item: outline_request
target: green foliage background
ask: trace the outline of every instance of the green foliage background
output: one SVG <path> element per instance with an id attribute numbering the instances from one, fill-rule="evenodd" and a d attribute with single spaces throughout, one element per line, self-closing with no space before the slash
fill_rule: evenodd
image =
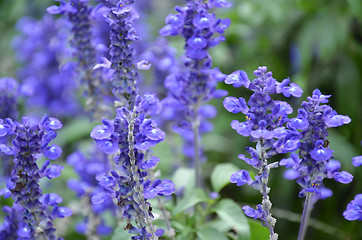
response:
<path id="1" fill-rule="evenodd" d="M 330 105 L 340 114 L 347 115 L 353 119 L 350 124 L 330 131 L 330 145 L 334 152 L 335 158 L 341 161 L 343 169 L 352 173 L 355 178 L 351 184 L 345 185 L 329 180 L 325 180 L 325 185 L 333 190 L 334 195 L 330 198 L 318 202 L 312 212 L 313 221 L 307 235 L 307 239 L 362 239 L 362 222 L 348 222 L 341 216 L 347 205 L 357 193 L 362 192 L 362 167 L 354 168 L 351 163 L 351 157 L 362 154 L 361 140 L 362 136 L 362 52 L 362 0 L 234 0 L 232 9 L 217 9 L 218 16 L 231 18 L 232 23 L 226 34 L 226 42 L 211 50 L 215 65 L 227 74 L 240 69 L 245 70 L 250 78 L 254 69 L 261 65 L 267 66 L 279 81 L 287 77 L 301 86 L 304 90 L 303 99 L 310 95 L 314 88 L 318 88 L 325 94 L 332 94 Z M 247 138 L 240 137 L 230 128 L 230 121 L 236 117 L 223 109 L 221 99 L 213 102 L 220 114 L 214 119 L 215 130 L 202 139 L 209 159 L 204 165 L 204 176 L 210 186 L 214 184 L 210 178 L 212 170 L 220 163 L 232 163 L 239 168 L 251 169 L 237 158 L 238 153 L 245 153 L 245 147 L 250 145 Z M 15 28 L 16 21 L 23 16 L 27 15 L 40 18 L 47 7 L 55 2 L 47 0 L 0 0 L 0 77 L 9 76 L 15 77 L 17 65 L 14 58 L 14 50 L 10 47 L 13 37 L 17 34 Z M 272 170 L 270 197 L 273 203 L 273 213 L 278 220 L 276 230 L 283 240 L 296 239 L 303 202 L 297 195 L 300 189 L 295 182 L 286 180 L 282 177 L 284 169 Z M 221 189 L 221 198 L 230 198 L 241 204 L 257 204 L 260 200 L 259 192 L 247 187 L 237 187 L 231 184 Z M 74 141 L 87 138 L 89 130 L 92 126 L 83 124 L 88 121 L 80 119 L 62 133 L 59 140 L 70 152 Z M 160 168 L 164 175 L 172 175 L 172 167 L 176 158 L 169 149 L 166 141 L 155 149 L 155 154 L 161 158 Z M 153 0 L 163 7 L 160 14 L 150 15 L 155 37 L 159 28 L 163 26 L 164 20 L 174 3 L 184 4 L 182 1 Z M 66 199 L 76 197 L 73 193 L 66 189 L 65 180 L 75 175 L 68 166 L 54 189 Z M 220 88 L 227 89 L 232 96 L 248 96 L 248 91 L 230 88 L 220 83 Z M 210 229 L 206 228 L 198 233 L 199 239 L 210 239 Z M 259 223 L 251 222 L 252 235 L 258 234 Z M 65 239 L 82 239 L 82 237 L 70 231 Z M 291 104 L 296 107 L 300 104 L 302 100 L 292 100 Z M 175 46 L 180 46 L 180 39 L 172 40 Z M 232 204 L 225 199 L 221 204 Z M 250 239 L 263 238 L 256 235 Z M 9 204 L 2 200 L 1 204 Z"/>

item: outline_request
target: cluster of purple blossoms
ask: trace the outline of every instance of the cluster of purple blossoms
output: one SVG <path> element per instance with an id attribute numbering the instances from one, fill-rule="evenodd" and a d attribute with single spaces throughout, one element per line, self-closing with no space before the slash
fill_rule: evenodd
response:
<path id="1" fill-rule="evenodd" d="M 62 151 L 59 146 L 49 144 L 57 135 L 55 131 L 63 126 L 59 120 L 45 116 L 41 120 L 38 124 L 32 124 L 28 118 L 23 118 L 23 123 L 15 122 L 8 118 L 4 121 L 0 119 L 0 137 L 9 136 L 13 137 L 12 146 L 1 144 L 0 149 L 3 153 L 14 156 L 14 166 L 11 173 L 11 176 L 7 183 L 7 187 L 0 191 L 0 195 L 4 195 L 5 198 L 12 196 L 14 203 L 13 209 L 6 208 L 5 211 L 10 214 L 2 227 L 0 235 L 5 236 L 3 239 L 57 239 L 54 234 L 55 230 L 52 223 L 55 218 L 63 218 L 72 214 L 71 210 L 65 207 L 59 207 L 58 204 L 62 202 L 62 198 L 55 193 L 43 194 L 39 186 L 40 179 L 44 177 L 51 179 L 59 176 L 63 167 L 58 165 L 50 164 L 50 160 L 54 160 L 60 156 Z M 41 153 L 47 158 L 40 169 L 37 164 L 37 155 Z M 18 216 L 13 216 L 18 212 Z"/>
<path id="2" fill-rule="evenodd" d="M 225 80 L 225 84 L 231 84 L 235 87 L 239 87 L 243 86 L 254 92 L 247 104 L 244 98 L 226 97 L 223 103 L 225 108 L 230 112 L 235 114 L 240 112 L 246 115 L 246 122 L 232 121 L 231 126 L 239 134 L 246 137 L 250 137 L 250 142 L 257 142 L 256 148 L 250 147 L 245 148 L 252 158 L 246 158 L 242 153 L 238 157 L 259 171 L 259 173 L 253 181 L 248 171 L 241 170 L 231 175 L 230 181 L 240 186 L 247 184 L 261 192 L 263 197 L 262 204 L 257 206 L 256 210 L 248 206 L 244 206 L 243 208 L 246 215 L 262 221 L 264 225 L 268 227 L 270 232 L 270 239 L 277 239 L 278 235 L 274 232 L 274 228 L 276 221 L 270 214 L 271 203 L 268 194 L 270 190 L 267 186 L 270 168 L 274 168 L 278 166 L 278 162 L 268 163 L 267 159 L 279 153 L 290 151 L 295 151 L 298 147 L 299 140 L 294 136 L 293 131 L 287 131 L 284 126 L 289 121 L 288 116 L 293 110 L 290 105 L 282 101 L 276 101 L 271 98 L 269 94 L 282 94 L 286 97 L 301 97 L 303 91 L 296 83 L 290 83 L 290 79 L 286 79 L 281 82 L 276 81 L 272 76 L 272 72 L 267 72 L 267 67 L 260 67 L 253 72 L 257 79 L 250 81 L 247 75 L 244 71 L 237 71 L 229 75 Z"/>
<path id="3" fill-rule="evenodd" d="M 96 146 L 92 146 L 93 151 L 86 155 L 78 151 L 71 154 L 67 159 L 67 163 L 72 166 L 75 171 L 78 175 L 80 179 L 72 179 L 68 180 L 68 187 L 74 191 L 81 200 L 82 207 L 81 214 L 85 216 L 84 220 L 76 225 L 76 230 L 80 233 L 84 234 L 90 238 L 99 235 L 106 235 L 112 233 L 112 228 L 106 225 L 102 215 L 104 212 L 109 211 L 114 215 L 116 215 L 116 210 L 111 198 L 106 199 L 102 204 L 92 204 L 90 199 L 94 196 L 104 191 L 98 183 L 97 176 L 103 176 L 103 174 L 110 171 L 111 167 L 107 156 L 102 152 L 97 151 Z"/>
<path id="4" fill-rule="evenodd" d="M 161 181 L 158 179 L 152 182 L 148 177 L 147 169 L 153 168 L 158 162 L 160 158 L 152 157 L 146 160 L 144 152 L 158 143 L 164 140 L 165 136 L 164 132 L 158 128 L 155 122 L 144 116 L 158 114 L 160 110 L 160 104 L 157 98 L 153 95 L 146 95 L 143 99 L 137 95 L 134 109 L 131 111 L 124 107 L 117 109 L 117 116 L 112 121 L 105 119 L 102 120 L 103 125 L 96 126 L 91 133 L 91 137 L 95 140 L 100 150 L 109 155 L 115 155 L 113 159 L 116 166 L 111 172 L 102 176 L 97 176 L 100 185 L 103 187 L 104 191 L 92 197 L 92 202 L 96 204 L 105 201 L 110 197 L 116 201 L 123 211 L 123 216 L 127 221 L 126 229 L 133 234 L 138 234 L 131 239 L 156 239 L 163 234 L 163 229 L 156 229 L 152 224 L 152 216 L 151 207 L 147 200 L 157 196 L 170 195 L 174 193 L 175 187 L 172 181 L 165 179 Z M 136 226 L 131 224 L 136 223 Z"/>
<path id="5" fill-rule="evenodd" d="M 328 197 L 332 194 L 330 190 L 322 187 L 324 178 L 333 178 L 337 181 L 345 184 L 351 182 L 353 178 L 351 174 L 345 171 L 340 171 L 341 165 L 339 161 L 330 159 L 333 157 L 333 151 L 329 147 L 328 134 L 327 129 L 333 127 L 337 127 L 348 123 L 352 120 L 347 116 L 339 115 L 329 106 L 324 104 L 328 102 L 329 95 L 323 95 L 317 88 L 311 97 L 302 103 L 302 107 L 298 111 L 298 116 L 292 119 L 288 122 L 287 127 L 290 131 L 293 131 L 300 141 L 298 148 L 300 149 L 299 154 L 292 153 L 290 157 L 280 161 L 280 165 L 290 168 L 285 175 L 288 179 L 297 179 L 298 184 L 303 187 L 299 194 L 302 198 L 307 193 L 315 193 L 317 197 L 322 198 Z"/>
<path id="6" fill-rule="evenodd" d="M 37 20 L 26 17 L 19 20 L 16 27 L 21 34 L 15 38 L 13 45 L 18 59 L 23 65 L 18 72 L 18 78 L 21 83 L 21 93 L 27 97 L 25 102 L 27 111 L 39 110 L 39 112 L 45 111 L 53 116 L 68 116 L 77 114 L 82 107 L 78 104 L 76 92 L 77 87 L 74 78 L 74 65 L 71 63 L 64 63 L 71 58 L 71 53 L 69 49 L 66 45 L 69 29 L 69 24 L 62 19 L 56 19 L 50 15 L 45 15 L 41 20 Z"/>
<path id="7" fill-rule="evenodd" d="M 107 78 L 110 74 L 106 69 L 99 69 L 95 68 L 96 64 L 101 60 L 101 58 L 107 49 L 99 37 L 94 42 L 92 39 L 95 34 L 93 30 L 99 29 L 99 27 L 104 26 L 105 20 L 102 15 L 103 21 L 100 21 L 99 15 L 105 12 L 100 3 L 95 9 L 89 5 L 88 0 L 68 0 L 70 1 L 60 0 L 60 6 L 52 6 L 47 9 L 50 14 L 61 14 L 67 17 L 67 19 L 71 24 L 71 29 L 72 35 L 71 42 L 73 53 L 77 61 L 77 69 L 76 73 L 77 77 L 85 88 L 84 93 L 87 98 L 85 105 L 86 111 L 92 111 L 97 116 L 111 110 L 106 105 L 110 102 L 106 95 L 111 95 L 108 85 Z"/>
<path id="8" fill-rule="evenodd" d="M 106 20 L 109 24 L 111 29 L 110 32 L 110 61 L 104 58 L 105 63 L 97 66 L 111 69 L 112 73 L 111 82 L 113 86 L 113 93 L 117 99 L 116 106 L 124 106 L 128 108 L 133 108 L 137 92 L 136 81 L 137 83 L 138 74 L 135 62 L 135 50 L 131 44 L 139 39 L 133 26 L 133 21 L 138 17 L 133 7 L 134 0 L 106 0 L 102 3 L 109 8 Z M 143 65 L 138 67 L 143 69 Z"/>
<path id="9" fill-rule="evenodd" d="M 159 31 L 162 36 L 170 36 L 181 35 L 185 40 L 185 56 L 183 60 L 183 66 L 175 73 L 170 74 L 165 80 L 164 86 L 169 90 L 168 96 L 163 101 L 167 114 L 163 114 L 166 119 L 171 120 L 176 123 L 172 129 L 184 138 L 184 155 L 194 160 L 196 171 L 196 185 L 201 187 L 201 171 L 200 162 L 202 154 L 202 149 L 199 143 L 200 134 L 211 131 L 213 126 L 207 119 L 211 118 L 216 116 L 216 110 L 213 106 L 204 104 L 214 98 L 219 98 L 226 95 L 226 91 L 216 89 L 218 82 L 223 81 L 226 76 L 217 69 L 212 69 L 212 59 L 208 52 L 211 47 L 217 46 L 220 42 L 225 40 L 223 34 L 225 30 L 230 24 L 230 19 L 222 19 L 216 18 L 215 14 L 210 13 L 213 8 L 224 7 L 229 7 L 232 5 L 224 0 L 217 0 L 205 2 L 201 0 L 187 0 L 187 5 L 184 7 L 175 6 L 176 14 L 169 14 L 166 18 L 166 25 Z"/>

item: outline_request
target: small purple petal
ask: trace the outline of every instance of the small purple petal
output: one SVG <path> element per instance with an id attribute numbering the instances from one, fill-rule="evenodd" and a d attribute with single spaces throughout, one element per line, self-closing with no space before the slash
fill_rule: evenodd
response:
<path id="1" fill-rule="evenodd" d="M 97 145 L 101 151 L 102 150 L 104 153 L 109 154 L 114 154 L 118 152 L 119 148 L 119 147 L 117 143 L 110 140 L 96 140 Z"/>
<path id="2" fill-rule="evenodd" d="M 159 228 L 159 230 L 158 228 L 155 232 L 155 234 L 157 237 L 161 237 L 164 233 L 164 230 Z"/>
<path id="3" fill-rule="evenodd" d="M 235 114 L 236 113 L 241 112 L 245 114 L 247 113 L 249 109 L 244 98 L 240 98 L 238 99 L 234 97 L 226 97 L 223 102 L 223 104 L 226 110 L 230 112 Z"/>
<path id="4" fill-rule="evenodd" d="M 245 122 L 240 122 L 236 120 L 234 120 L 231 122 L 231 126 L 235 131 L 236 129 L 237 133 L 243 136 L 250 136 L 251 130 L 251 128 L 249 124 Z"/>
<path id="5" fill-rule="evenodd" d="M 152 156 L 150 159 L 145 161 L 141 163 L 141 168 L 144 169 L 149 169 L 157 165 L 157 163 L 161 160 L 158 157 Z"/>
<path id="6" fill-rule="evenodd" d="M 348 116 L 338 115 L 333 115 L 335 116 L 327 117 L 326 121 L 325 119 L 325 124 L 329 127 L 337 127 L 342 125 L 347 124 L 351 122 L 351 120 Z"/>
<path id="7" fill-rule="evenodd" d="M 9 132 L 10 128 L 7 124 L 0 124 L 0 137 L 3 137 L 4 136 Z"/>
<path id="8" fill-rule="evenodd" d="M 158 191 L 154 188 L 150 188 L 145 190 L 143 196 L 144 194 L 144 198 L 148 199 L 152 199 L 156 197 L 158 195 Z"/>
<path id="9" fill-rule="evenodd" d="M 246 182 L 249 186 L 253 181 L 250 176 L 248 171 L 244 170 L 239 170 L 239 171 L 232 174 L 230 178 L 230 182 L 232 183 L 236 183 L 238 185 L 236 186 L 241 186 L 245 184 Z"/>
<path id="10" fill-rule="evenodd" d="M 352 182 L 353 178 L 353 175 L 345 171 L 340 171 L 342 172 L 337 172 L 332 175 L 334 175 L 334 179 L 339 182 L 344 184 L 348 184 L 348 183 Z"/>
<path id="11" fill-rule="evenodd" d="M 100 204 L 104 202 L 108 197 L 107 193 L 103 192 L 102 192 L 100 193 L 99 193 L 95 195 L 91 198 L 91 202 L 94 204 Z"/>
<path id="12" fill-rule="evenodd" d="M 9 147 L 3 144 L 0 144 L 0 151 L 7 155 L 12 155 L 16 153 L 13 147 Z"/>
<path id="13" fill-rule="evenodd" d="M 227 76 L 228 77 L 224 80 L 226 84 L 231 84 L 235 87 L 240 87 L 242 86 L 249 87 L 250 82 L 247 75 L 245 71 L 239 70 L 238 70 Z"/>
<path id="14" fill-rule="evenodd" d="M 113 129 L 110 129 L 108 126 L 104 125 L 97 125 L 92 131 L 90 135 L 93 139 L 101 140 L 109 138 L 112 134 L 113 133 Z"/>
<path id="15" fill-rule="evenodd" d="M 57 213 L 57 215 L 55 215 L 59 218 L 62 218 L 71 216 L 73 212 L 72 211 L 72 210 L 67 207 L 59 207 Z"/>
<path id="16" fill-rule="evenodd" d="M 331 158 L 332 156 L 333 151 L 331 149 L 327 148 L 320 147 L 322 148 L 317 148 L 313 149 L 310 153 L 312 158 L 317 161 L 325 161 Z"/>
<path id="17" fill-rule="evenodd" d="M 58 14 L 62 13 L 62 11 L 61 7 L 53 5 L 54 6 L 51 6 L 46 9 L 49 14 Z"/>
<path id="18" fill-rule="evenodd" d="M 362 166 L 362 154 L 361 156 L 357 156 L 352 158 L 352 164 L 356 167 Z"/>
<path id="19" fill-rule="evenodd" d="M 49 118 L 50 122 L 48 124 L 49 127 L 54 130 L 57 129 L 63 128 L 62 127 L 63 125 L 62 124 L 58 119 L 51 117 Z"/>
<path id="20" fill-rule="evenodd" d="M 52 179 L 60 176 L 61 175 L 61 171 L 65 168 L 63 166 L 55 165 L 51 165 L 46 169 L 45 174 L 45 175 L 48 179 Z"/>
<path id="21" fill-rule="evenodd" d="M 54 160 L 61 156 L 62 151 L 60 147 L 56 145 L 52 145 L 52 146 L 46 148 L 43 153 L 45 157 L 50 158 L 48 159 Z"/>
<path id="22" fill-rule="evenodd" d="M 293 169 L 288 169 L 284 172 L 283 176 L 285 179 L 292 180 L 296 179 L 300 177 L 300 175 L 297 170 Z"/>

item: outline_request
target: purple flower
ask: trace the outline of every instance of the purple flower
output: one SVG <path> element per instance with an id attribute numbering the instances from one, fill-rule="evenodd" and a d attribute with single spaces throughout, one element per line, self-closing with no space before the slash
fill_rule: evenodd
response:
<path id="1" fill-rule="evenodd" d="M 60 156 L 61 150 L 57 145 L 48 146 L 52 140 L 56 136 L 55 132 L 52 138 L 46 137 L 48 133 L 61 127 L 60 121 L 54 118 L 44 116 L 38 124 L 31 124 L 29 118 L 23 118 L 22 123 L 14 122 L 8 118 L 5 122 L 1 120 L 2 125 L 6 125 L 5 128 L 9 129 L 5 134 L 12 138 L 12 146 L 1 145 L 1 151 L 14 156 L 14 165 L 10 178 L 7 183 L 7 189 L 1 190 L 0 194 L 7 197 L 11 194 L 14 201 L 12 210 L 7 209 L 8 217 L 3 226 L 0 235 L 5 234 L 4 239 L 8 239 L 14 235 L 16 239 L 21 238 L 34 239 L 38 234 L 38 228 L 41 227 L 44 238 L 55 239 L 54 230 L 52 220 L 58 217 L 63 217 L 71 215 L 71 210 L 64 207 L 58 207 L 58 203 L 62 201 L 60 197 L 54 194 L 47 194 L 43 195 L 39 185 L 40 179 L 45 176 L 50 179 L 54 178 L 59 176 L 63 167 L 58 165 L 50 165 L 50 160 L 46 160 L 40 170 L 37 164 L 37 157 L 39 153 L 43 153 L 45 157 L 53 160 Z M 20 217 L 14 218 L 15 211 Z"/>
<path id="2" fill-rule="evenodd" d="M 219 2 L 207 2 L 199 0 L 187 0 L 187 5 L 183 7 L 176 6 L 176 14 L 169 14 L 166 18 L 166 26 L 162 28 L 159 32 L 162 36 L 168 36 L 181 35 L 185 41 L 185 56 L 183 57 L 181 67 L 178 68 L 167 77 L 164 84 L 168 91 L 168 95 L 163 101 L 163 105 L 167 115 L 166 117 L 174 123 L 173 130 L 180 134 L 184 140 L 184 154 L 189 158 L 193 159 L 195 155 L 192 150 L 192 146 L 194 146 L 194 139 L 199 139 L 202 134 L 212 130 L 212 125 L 208 120 L 210 116 L 199 110 L 209 101 L 214 98 L 219 98 L 225 95 L 225 91 L 216 89 L 218 82 L 223 81 L 225 77 L 218 69 L 212 69 L 212 60 L 209 54 L 209 49 L 217 45 L 225 39 L 222 34 L 229 25 L 231 21 L 219 19 L 212 12 L 214 7 L 228 6 L 227 1 Z M 198 158 L 205 159 L 203 155 L 202 147 L 201 145 Z M 193 137 L 196 127 L 200 136 Z M 229 102 L 225 104 L 233 104 Z"/>
<path id="3" fill-rule="evenodd" d="M 123 209 L 123 218 L 127 219 L 131 222 L 136 222 L 137 227 L 130 231 L 130 233 L 140 234 L 144 237 L 150 234 L 156 234 L 156 230 L 150 222 L 153 217 L 146 199 L 151 199 L 157 196 L 170 195 L 174 193 L 175 187 L 171 180 L 162 180 L 157 179 L 153 182 L 146 180 L 148 173 L 145 169 L 154 168 L 159 161 L 159 158 L 153 157 L 146 159 L 142 151 L 146 151 L 165 139 L 165 133 L 157 127 L 157 124 L 152 120 L 144 116 L 157 112 L 159 102 L 154 95 L 146 95 L 143 99 L 139 95 L 135 99 L 135 105 L 132 111 L 125 107 L 117 109 L 117 116 L 112 120 L 103 119 L 103 125 L 96 126 L 91 133 L 91 137 L 96 141 L 98 148 L 106 154 L 111 155 L 116 154 L 113 158 L 116 167 L 119 171 L 105 171 L 96 175 L 96 179 L 103 190 L 93 194 L 91 198 L 93 204 L 103 204 L 110 199 L 115 199 L 120 207 Z M 142 224 L 147 224 L 147 231 L 141 228 Z M 79 193 L 83 193 L 82 189 L 76 189 Z M 141 224 L 140 218 L 147 223 Z"/>
<path id="4" fill-rule="evenodd" d="M 231 84 L 235 87 L 239 87 L 244 86 L 247 88 L 249 87 L 250 83 L 250 81 L 245 71 L 239 70 L 232 73 L 233 74 L 228 75 L 224 81 L 227 84 Z"/>
<path id="5" fill-rule="evenodd" d="M 333 178 L 337 181 L 345 184 L 351 182 L 354 177 L 349 173 L 344 171 L 338 172 L 342 165 L 336 160 L 331 160 L 334 151 L 329 148 L 329 142 L 327 139 L 328 134 L 327 129 L 331 127 L 336 127 L 351 122 L 350 117 L 339 115 L 329 106 L 323 104 L 328 103 L 329 95 L 324 95 L 317 89 L 315 89 L 312 96 L 302 103 L 302 107 L 298 111 L 298 116 L 292 119 L 288 122 L 287 126 L 294 136 L 299 146 L 299 161 L 288 162 L 280 161 L 287 167 L 291 167 L 299 173 L 290 178 L 297 177 L 297 181 L 303 188 L 299 195 L 303 197 L 306 191 L 311 192 L 316 194 L 317 199 L 323 198 L 320 189 L 323 187 L 323 178 Z M 282 89 L 286 87 L 281 84 L 278 86 Z M 297 159 L 293 152 L 293 158 Z"/>
<path id="6" fill-rule="evenodd" d="M 239 171 L 232 174 L 230 178 L 230 182 L 232 183 L 236 183 L 238 185 L 236 186 L 241 186 L 245 184 L 245 183 L 249 185 L 253 182 L 253 181 L 250 176 L 248 171 L 244 170 L 239 170 Z"/>
<path id="7" fill-rule="evenodd" d="M 241 98 L 238 99 L 234 97 L 226 97 L 223 102 L 225 108 L 230 112 L 235 114 L 236 113 L 241 112 L 245 114 L 247 113 L 249 109 L 247 105 L 246 104 L 245 99 Z"/>
<path id="8" fill-rule="evenodd" d="M 357 220 L 362 221 L 362 194 L 357 194 L 353 200 L 347 205 L 347 208 L 343 213 L 344 218 L 350 221 L 352 221 Z"/>
<path id="9" fill-rule="evenodd" d="M 362 156 L 355 156 L 357 157 L 353 157 L 352 160 L 352 164 L 356 167 L 362 166 Z"/>
<path id="10" fill-rule="evenodd" d="M 289 120 L 287 116 L 294 110 L 286 103 L 281 101 L 273 101 L 270 95 L 282 93 L 287 97 L 293 96 L 300 97 L 303 92 L 298 85 L 292 83 L 287 79 L 280 83 L 273 78 L 271 72 L 267 72 L 267 67 L 263 66 L 254 71 L 255 79 L 250 81 L 247 75 L 244 71 L 237 71 L 231 74 L 224 80 L 226 84 L 231 84 L 235 87 L 239 87 L 243 86 L 254 92 L 247 103 L 244 98 L 226 97 L 224 100 L 224 106 L 229 112 L 236 113 L 241 112 L 246 115 L 246 122 L 240 122 L 234 119 L 231 123 L 231 127 L 236 130 L 239 135 L 250 137 L 250 142 L 257 142 L 256 148 L 246 148 L 252 158 L 246 158 L 242 153 L 238 157 L 258 170 L 258 174 L 253 182 L 247 170 L 241 170 L 233 174 L 230 179 L 230 182 L 235 183 L 240 187 L 246 183 L 261 193 L 263 197 L 262 204 L 258 206 L 256 210 L 248 206 L 243 207 L 245 214 L 250 217 L 261 220 L 264 226 L 269 227 L 271 238 L 277 238 L 277 234 L 274 234 L 275 220 L 270 213 L 271 203 L 268 196 L 270 190 L 267 185 L 270 169 L 278 166 L 277 162 L 268 164 L 268 158 L 279 153 L 284 153 L 296 150 L 300 144 L 299 141 L 299 134 L 285 128 L 285 125 Z M 280 165 L 293 166 L 298 165 L 299 159 L 297 155 L 292 155 L 292 158 L 282 160 Z M 295 122 L 296 128 L 305 128 L 305 123 L 300 124 Z M 293 178 L 294 176 L 288 177 Z"/>

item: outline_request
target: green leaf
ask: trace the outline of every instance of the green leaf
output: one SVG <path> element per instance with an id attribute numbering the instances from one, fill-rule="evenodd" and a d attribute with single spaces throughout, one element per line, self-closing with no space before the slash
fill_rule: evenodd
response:
<path id="1" fill-rule="evenodd" d="M 129 231 L 124 230 L 124 227 L 121 225 L 116 228 L 112 237 L 111 240 L 129 240 L 131 239 L 131 235 L 127 232 Z"/>
<path id="2" fill-rule="evenodd" d="M 208 200 L 208 198 L 204 192 L 200 189 L 193 189 L 193 191 L 191 191 L 184 196 L 177 204 L 175 208 L 172 213 L 175 215 L 191 207 L 192 207 L 201 202 L 204 202 Z"/>
<path id="3" fill-rule="evenodd" d="M 75 142 L 76 140 L 81 139 L 86 136 L 90 139 L 90 133 L 96 124 L 90 122 L 88 118 L 77 118 L 79 119 L 75 119 L 71 122 L 63 126 L 63 128 L 58 131 L 58 136 L 56 139 L 56 144 L 63 146 L 67 143 Z"/>
<path id="4" fill-rule="evenodd" d="M 239 169 L 234 164 L 230 163 L 221 163 L 223 164 L 218 164 L 214 169 L 211 174 L 211 183 L 214 191 L 218 192 L 224 187 L 228 184 L 230 183 L 230 177 L 233 173 L 238 171 Z"/>
<path id="5" fill-rule="evenodd" d="M 215 209 L 215 211 L 219 217 L 223 220 L 224 224 L 226 224 L 232 229 L 236 230 L 238 234 L 238 239 L 249 240 L 250 238 L 250 230 L 247 218 L 238 204 L 233 201 L 229 199 L 222 199 L 218 204 Z"/>
<path id="6" fill-rule="evenodd" d="M 250 235 L 250 240 L 255 240 L 268 239 L 269 237 L 269 232 L 268 228 L 262 226 L 261 222 L 260 221 L 252 220 L 248 220 L 249 225 L 250 229 L 251 237 Z"/>
<path id="7" fill-rule="evenodd" d="M 197 231 L 197 235 L 200 240 L 228 240 L 228 238 L 222 233 L 210 227 L 205 227 L 207 228 L 203 228 Z"/>
<path id="8" fill-rule="evenodd" d="M 172 180 L 175 185 L 176 189 L 179 189 L 180 187 L 184 187 L 186 188 L 186 192 L 188 192 L 194 189 L 195 183 L 195 173 L 194 169 L 181 167 L 175 173 Z"/>

